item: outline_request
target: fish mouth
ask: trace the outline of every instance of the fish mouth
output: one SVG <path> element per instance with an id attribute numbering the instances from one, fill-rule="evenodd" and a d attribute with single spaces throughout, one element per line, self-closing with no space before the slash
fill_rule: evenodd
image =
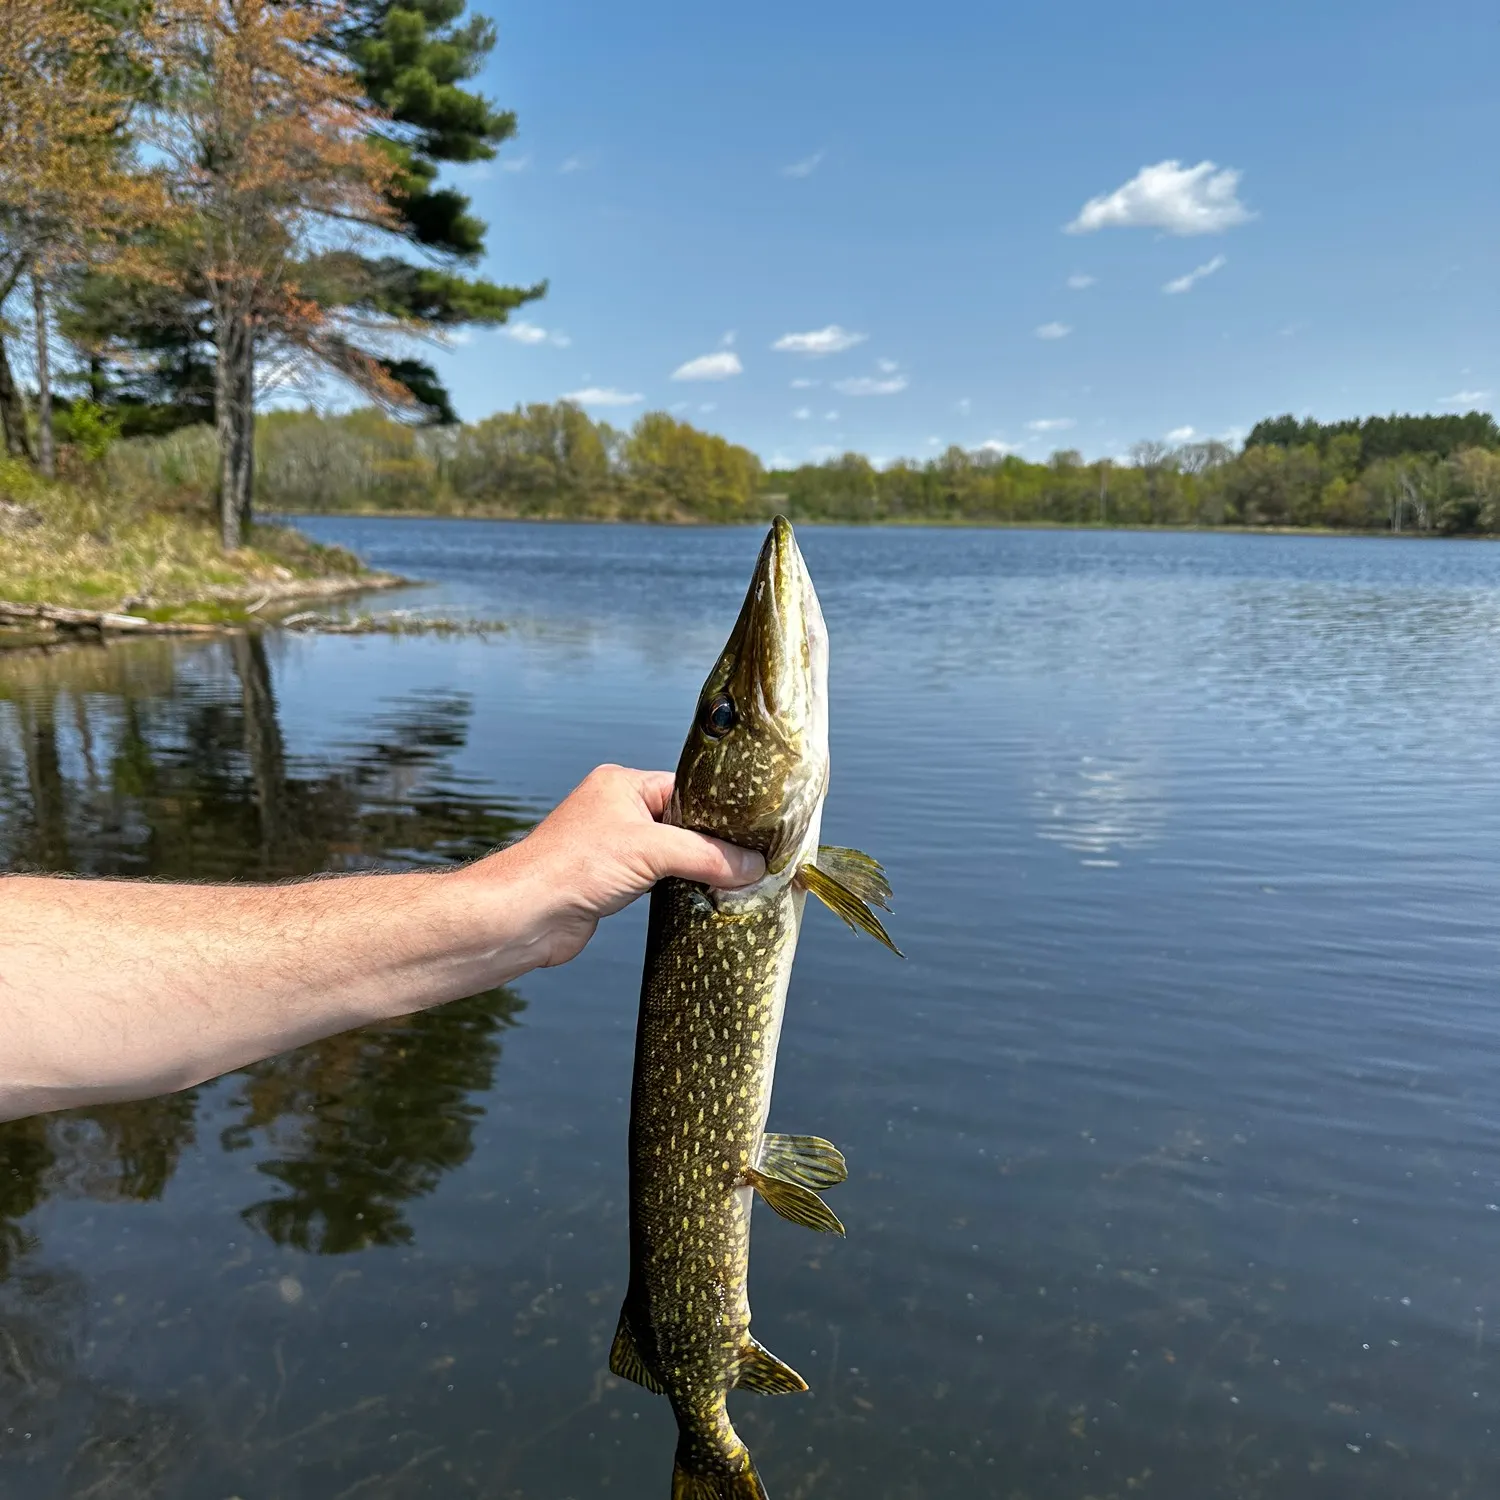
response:
<path id="1" fill-rule="evenodd" d="M 816 838 L 817 815 L 828 783 L 827 632 L 819 601 L 790 522 L 777 515 L 763 544 L 747 598 L 746 633 L 740 648 L 741 692 L 753 692 L 761 732 L 776 742 L 775 758 L 781 795 L 776 831 L 766 852 L 773 873 L 800 857 L 810 829 Z"/>
<path id="2" fill-rule="evenodd" d="M 827 636 L 820 605 L 790 522 L 778 514 L 765 538 L 752 579 L 740 658 L 743 669 L 749 667 L 767 725 L 774 728 L 788 745 L 821 728 L 826 744 L 826 682 Z"/>

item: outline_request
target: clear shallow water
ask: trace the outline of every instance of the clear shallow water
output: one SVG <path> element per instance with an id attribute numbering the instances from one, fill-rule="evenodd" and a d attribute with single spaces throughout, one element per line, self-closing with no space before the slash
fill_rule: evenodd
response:
<path id="1" fill-rule="evenodd" d="M 758 1213 L 751 1273 L 757 1335 L 812 1382 L 810 1397 L 734 1401 L 773 1497 L 899 1497 L 1492 1496 L 1500 1479 L 1495 1328 L 1500 1319 L 1500 785 L 1500 548 L 1484 544 L 1225 536 L 806 529 L 801 539 L 832 631 L 834 780 L 824 830 L 883 859 L 895 885 L 904 965 L 824 914 L 809 915 L 794 979 L 771 1123 L 834 1137 L 852 1164 L 833 1200 L 850 1238 L 835 1244 Z M 625 1274 L 624 1134 L 644 910 L 613 919 L 579 962 L 399 1027 L 334 1041 L 169 1101 L 0 1127 L 0 1491 L 7 1496 L 486 1497 L 665 1496 L 674 1430 L 665 1404 L 603 1371 Z M 600 759 L 669 766 L 754 558 L 759 532 L 322 519 L 307 529 L 432 584 L 395 602 L 513 621 L 490 640 L 339 638 L 115 649 L 0 662 L 0 858 L 16 866 L 221 878 L 460 859 L 520 831 Z"/>

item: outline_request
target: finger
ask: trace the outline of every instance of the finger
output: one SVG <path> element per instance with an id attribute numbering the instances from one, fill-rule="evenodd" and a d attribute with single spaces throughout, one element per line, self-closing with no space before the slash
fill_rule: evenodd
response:
<path id="1" fill-rule="evenodd" d="M 632 789 L 645 805 L 653 818 L 659 818 L 669 802 L 675 782 L 675 777 L 671 772 L 655 770 L 642 770 L 620 766 L 598 766 L 592 774 L 596 776 L 607 770 Z"/>
<path id="2" fill-rule="evenodd" d="M 765 862 L 762 855 L 689 830 L 659 825 L 651 841 L 650 854 L 658 878 L 672 876 L 721 888 L 731 888 L 752 884 L 765 874 Z"/>
<path id="3" fill-rule="evenodd" d="M 674 774 L 666 771 L 638 771 L 633 773 L 636 778 L 636 787 L 653 818 L 659 819 L 669 803 L 675 784 Z"/>

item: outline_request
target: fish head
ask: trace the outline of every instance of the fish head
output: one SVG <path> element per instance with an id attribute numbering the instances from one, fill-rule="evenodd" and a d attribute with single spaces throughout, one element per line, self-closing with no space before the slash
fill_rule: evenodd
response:
<path id="1" fill-rule="evenodd" d="M 678 767 L 671 813 L 674 822 L 764 854 L 770 877 L 790 878 L 811 837 L 814 842 L 828 779 L 827 634 L 818 599 L 790 523 L 778 515 L 765 539 L 737 621 L 703 688 Z"/>

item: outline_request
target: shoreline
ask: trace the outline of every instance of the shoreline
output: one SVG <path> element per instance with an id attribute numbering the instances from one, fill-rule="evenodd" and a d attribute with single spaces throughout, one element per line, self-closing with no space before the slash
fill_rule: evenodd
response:
<path id="1" fill-rule="evenodd" d="M 284 617 L 294 614 L 299 606 L 316 601 L 413 586 L 417 581 L 378 570 L 363 574 L 343 574 L 259 581 L 254 588 L 228 585 L 209 586 L 195 596 L 149 612 L 137 613 L 125 610 L 90 610 L 38 601 L 0 601 L 0 652 L 58 647 L 140 637 L 219 637 L 256 629 L 275 628 Z M 216 619 L 190 619 L 194 610 L 219 613 Z"/>
<path id="2" fill-rule="evenodd" d="M 1254 526 L 1239 524 L 1191 525 L 1107 524 L 1082 522 L 1016 521 L 929 517 L 895 517 L 869 521 L 838 519 L 792 519 L 796 528 L 837 527 L 852 529 L 959 529 L 1080 532 L 1121 532 L 1137 534 L 1213 534 L 1265 536 L 1366 537 L 1421 541 L 1500 541 L 1500 534 L 1474 532 L 1460 533 L 1318 526 Z M 480 513 L 457 514 L 417 510 L 363 508 L 318 511 L 277 509 L 269 513 L 290 522 L 310 518 L 341 518 L 560 525 L 630 525 L 671 529 L 764 527 L 772 516 L 720 520 L 705 518 L 654 520 L 649 518 L 490 514 Z"/>

